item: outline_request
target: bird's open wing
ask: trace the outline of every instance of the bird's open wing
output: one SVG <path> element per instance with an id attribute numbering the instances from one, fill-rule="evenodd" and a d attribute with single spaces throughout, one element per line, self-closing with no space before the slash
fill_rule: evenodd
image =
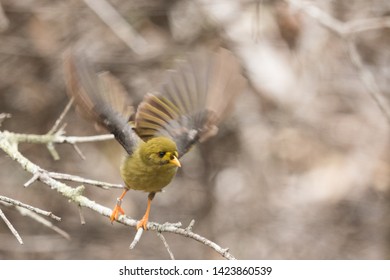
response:
<path id="1" fill-rule="evenodd" d="M 91 66 L 83 55 L 69 51 L 65 54 L 64 63 L 64 71 L 68 94 L 75 99 L 76 105 L 80 106 L 81 111 L 86 117 L 95 121 L 101 126 L 105 128 L 114 135 L 118 142 L 123 146 L 127 153 L 132 154 L 135 146 L 139 138 L 134 132 L 128 121 L 130 116 L 133 112 L 133 108 L 130 100 L 125 90 L 117 79 L 107 72 L 96 74 Z"/>
<path id="2" fill-rule="evenodd" d="M 138 108 L 135 119 L 135 128 L 138 135 L 145 141 L 156 136 L 166 136 L 171 138 L 176 142 L 180 158 L 197 142 L 202 142 L 217 133 L 217 125 L 230 109 L 236 95 L 241 92 L 246 82 L 240 71 L 240 65 L 231 52 L 225 49 L 221 49 L 216 53 L 209 53 L 203 52 L 189 56 L 187 60 L 178 64 L 175 70 L 168 71 L 165 81 L 157 92 L 147 94 L 143 101 Z"/>

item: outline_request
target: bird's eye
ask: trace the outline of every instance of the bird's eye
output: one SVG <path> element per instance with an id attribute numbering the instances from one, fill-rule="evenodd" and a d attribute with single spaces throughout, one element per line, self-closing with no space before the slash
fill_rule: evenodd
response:
<path id="1" fill-rule="evenodd" d="M 159 152 L 158 154 L 160 158 L 163 158 L 165 156 L 166 152 Z"/>

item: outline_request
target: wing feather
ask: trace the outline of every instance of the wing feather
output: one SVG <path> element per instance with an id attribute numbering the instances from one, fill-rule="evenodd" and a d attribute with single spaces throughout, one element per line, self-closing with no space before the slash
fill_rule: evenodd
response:
<path id="1" fill-rule="evenodd" d="M 139 139 L 128 122 L 130 116 L 134 111 L 129 98 L 125 90 L 118 80 L 109 73 L 105 72 L 98 75 L 94 72 L 92 67 L 83 55 L 69 50 L 65 55 L 64 64 L 64 71 L 68 94 L 75 99 L 76 104 L 81 108 L 81 112 L 88 118 L 93 120 L 113 134 L 119 142 L 130 155 L 132 153 Z"/>
<path id="2" fill-rule="evenodd" d="M 236 96 L 240 93 L 245 85 L 245 80 L 241 73 L 241 68 L 239 63 L 230 51 L 221 48 L 217 53 L 197 53 L 189 56 L 187 60 L 179 63 L 175 69 L 167 71 L 167 77 L 158 91 L 147 94 L 137 111 L 135 118 L 135 130 L 142 139 L 146 141 L 154 137 L 163 135 L 171 138 L 177 143 L 179 156 L 183 155 L 197 142 L 201 142 L 216 134 L 218 124 L 230 109 Z"/>

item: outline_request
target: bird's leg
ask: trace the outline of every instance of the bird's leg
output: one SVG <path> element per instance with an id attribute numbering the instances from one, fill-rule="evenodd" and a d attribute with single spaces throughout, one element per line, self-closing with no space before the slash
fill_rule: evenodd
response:
<path id="1" fill-rule="evenodd" d="M 155 195 L 155 192 L 151 192 L 150 194 L 149 192 L 148 199 L 147 208 L 145 213 L 143 217 L 137 224 L 137 230 L 142 227 L 145 231 L 147 229 L 147 225 L 150 211 L 151 205 L 151 203 Z"/>
<path id="2" fill-rule="evenodd" d="M 110 217 L 111 224 L 113 221 L 118 219 L 119 214 L 120 214 L 124 215 L 125 213 L 121 206 L 123 198 L 127 192 L 128 190 L 129 189 L 125 189 L 119 198 L 117 198 L 117 202 L 115 207 L 114 208 Z"/>

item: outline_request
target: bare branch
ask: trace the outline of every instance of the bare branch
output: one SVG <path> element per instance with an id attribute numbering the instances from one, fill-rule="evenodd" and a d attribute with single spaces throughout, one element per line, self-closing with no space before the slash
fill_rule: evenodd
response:
<path id="1" fill-rule="evenodd" d="M 306 14 L 314 19 L 320 24 L 324 27 L 336 34 L 342 37 L 345 33 L 345 28 L 344 24 L 340 21 L 334 18 L 319 8 L 314 5 L 302 3 L 301 1 L 291 0 L 287 0 L 288 4 L 289 3 L 294 7 L 298 9 L 303 11 Z"/>
<path id="2" fill-rule="evenodd" d="M 111 134 L 100 135 L 79 137 L 71 136 L 63 136 L 63 126 L 57 133 L 51 134 L 38 135 L 30 134 L 23 134 L 13 133 L 5 131 L 3 133 L 7 135 L 7 138 L 11 139 L 11 142 L 16 145 L 23 142 L 28 143 L 42 144 L 46 144 L 47 149 L 52 156 L 54 160 L 59 160 L 60 156 L 56 150 L 54 144 L 62 144 L 64 143 L 71 144 L 79 156 L 85 161 L 85 157 L 77 145 L 77 143 L 83 143 L 103 141 L 114 139 L 114 136 Z"/>
<path id="3" fill-rule="evenodd" d="M 1 126 L 3 121 L 6 119 L 11 117 L 11 115 L 6 113 L 0 113 L 0 128 Z"/>
<path id="4" fill-rule="evenodd" d="M 22 216 L 26 216 L 45 226 L 54 231 L 64 238 L 68 240 L 70 240 L 71 239 L 69 234 L 63 230 L 53 224 L 53 223 L 46 219 L 33 212 L 28 209 L 1 202 L 2 203 L 6 206 L 9 207 L 11 206 L 15 208 Z"/>
<path id="5" fill-rule="evenodd" d="M 320 24 L 327 29 L 341 37 L 346 37 L 353 33 L 357 33 L 371 30 L 378 29 L 390 28 L 390 16 L 371 18 L 355 20 L 348 22 L 343 22 L 333 17 L 316 6 L 312 4 L 306 4 L 301 1 L 297 0 L 285 0 L 289 3 L 294 7 L 302 11 L 306 14 L 314 19 Z"/>
<path id="6" fill-rule="evenodd" d="M 24 187 L 28 187 L 32 184 L 39 179 L 39 174 L 34 174 L 24 185 Z"/>
<path id="7" fill-rule="evenodd" d="M 371 18 L 359 20 L 356 20 L 345 23 L 345 32 L 348 33 L 356 33 L 374 30 L 379 29 L 390 28 L 390 16 L 385 17 Z"/>
<path id="8" fill-rule="evenodd" d="M 190 223 L 187 227 L 186 230 L 191 231 L 192 231 L 192 229 L 195 223 L 195 222 L 194 218 L 193 221 L 192 219 Z"/>
<path id="9" fill-rule="evenodd" d="M 166 240 L 164 236 L 159 232 L 157 232 L 157 235 L 162 241 L 170 256 L 171 260 L 175 260 L 175 258 L 171 250 L 170 249 L 169 245 Z"/>
<path id="10" fill-rule="evenodd" d="M 60 228 L 55 225 L 50 221 L 49 221 L 38 215 L 34 213 L 29 211 L 29 210 L 24 209 L 22 210 L 27 210 L 23 212 L 24 214 L 25 215 L 33 219 L 39 223 L 45 226 L 54 231 L 64 238 L 68 240 L 71 240 L 71 238 L 69 234 Z"/>
<path id="11" fill-rule="evenodd" d="M 23 245 L 23 241 L 19 234 L 10 222 L 6 217 L 0 208 L 0 216 L 6 224 L 12 233 L 16 238 L 21 245 Z"/>
<path id="12" fill-rule="evenodd" d="M 361 57 L 357 50 L 356 45 L 353 41 L 350 40 L 347 42 L 348 46 L 348 50 L 353 64 L 357 70 L 361 80 L 367 89 L 370 96 L 376 104 L 380 109 L 382 113 L 386 118 L 390 125 L 390 109 L 379 88 L 372 73 L 364 65 Z"/>
<path id="13" fill-rule="evenodd" d="M 77 145 L 78 144 L 74 143 L 72 145 L 76 152 L 80 157 L 82 160 L 86 160 L 86 157 L 85 156 Z"/>
<path id="14" fill-rule="evenodd" d="M 59 160 L 60 158 L 60 157 L 53 143 L 54 142 L 51 142 L 46 145 L 46 146 L 49 152 L 50 153 L 54 160 Z"/>
<path id="15" fill-rule="evenodd" d="M 104 135 L 86 136 L 82 137 L 68 136 L 69 137 L 61 136 L 57 136 L 54 140 L 53 142 L 60 143 L 70 143 L 68 144 L 82 143 L 97 142 L 110 140 L 114 139 L 114 135 L 110 134 L 106 134 Z"/>
<path id="16" fill-rule="evenodd" d="M 80 143 L 84 143 L 104 141 L 114 139 L 114 136 L 112 134 L 108 134 L 91 136 L 74 136 L 52 135 L 46 135 L 24 134 L 14 133 L 3 131 L 2 133 L 9 139 L 14 143 L 24 143 L 22 142 L 28 143 L 41 144 L 56 143 L 60 144 L 65 143 L 71 144 Z"/>
<path id="17" fill-rule="evenodd" d="M 73 188 L 51 177 L 48 172 L 44 170 L 23 156 L 17 149 L 17 145 L 13 145 L 12 140 L 14 138 L 12 133 L 0 131 L 0 148 L 8 154 L 11 158 L 22 166 L 24 170 L 34 175 L 37 174 L 40 181 L 70 200 L 80 206 L 93 210 L 103 216 L 108 217 L 112 214 L 112 210 L 97 203 L 82 195 L 84 188 L 83 186 Z M 159 232 L 169 232 L 193 239 L 213 249 L 223 257 L 227 259 L 236 259 L 228 251 L 228 249 L 224 249 L 214 242 L 213 242 L 198 234 L 194 233 L 190 230 L 178 227 L 178 224 L 171 224 L 167 223 L 162 225 L 157 223 L 149 222 L 147 225 L 148 230 Z M 138 221 L 127 217 L 128 216 L 121 215 L 118 220 L 119 223 L 133 227 L 137 226 Z"/>
<path id="18" fill-rule="evenodd" d="M 161 232 L 157 232 L 157 236 L 160 238 L 168 252 L 168 253 L 171 258 L 171 260 L 175 260 L 175 257 L 172 252 L 170 247 L 169 246 L 167 241 L 164 236 Z"/>
<path id="19" fill-rule="evenodd" d="M 144 230 L 143 229 L 141 226 L 137 231 L 135 236 L 132 242 L 129 247 L 129 249 L 134 249 L 135 247 L 138 243 L 142 235 Z"/>
<path id="20" fill-rule="evenodd" d="M 75 182 L 84 184 L 88 184 L 94 186 L 100 187 L 104 189 L 115 188 L 121 189 L 125 188 L 122 185 L 118 184 L 114 184 L 88 179 L 81 177 L 73 175 L 61 173 L 52 172 L 48 172 L 48 175 L 52 178 L 62 180 Z"/>
<path id="21" fill-rule="evenodd" d="M 85 225 L 86 223 L 84 215 L 82 211 L 82 208 L 79 204 L 78 209 L 80 220 L 81 225 Z"/>
<path id="22" fill-rule="evenodd" d="M 347 42 L 348 50 L 352 63 L 357 68 L 361 80 L 367 90 L 369 95 L 378 107 L 390 125 L 390 106 L 385 99 L 383 93 L 380 89 L 373 75 L 364 64 L 352 37 L 356 33 L 375 29 L 390 28 L 390 17 L 374 18 L 358 20 L 344 23 L 336 19 L 319 8 L 311 4 L 305 4 L 300 1 L 294 0 L 285 0 L 296 8 L 301 10 L 306 14 L 316 20 L 321 25 Z"/>
<path id="23" fill-rule="evenodd" d="M 59 126 L 70 109 L 73 103 L 74 99 L 75 98 L 71 98 L 66 106 L 63 111 L 55 122 L 52 128 L 48 131 L 46 135 L 63 135 L 65 131 L 66 123 L 65 123 L 58 129 Z M 54 160 L 58 160 L 61 158 L 60 157 L 54 146 L 53 142 L 49 142 L 48 144 L 47 142 L 47 148 L 49 152 L 52 156 Z"/>
<path id="24" fill-rule="evenodd" d="M 9 198 L 8 197 L 0 196 L 0 201 L 6 202 L 15 206 L 16 206 L 28 209 L 29 210 L 38 214 L 46 216 L 58 221 L 61 221 L 61 218 L 55 215 L 51 212 L 43 210 L 33 206 L 20 202 L 20 201 Z"/>
<path id="25" fill-rule="evenodd" d="M 117 11 L 111 4 L 104 0 L 84 0 L 87 6 L 97 14 L 100 18 L 130 49 L 135 53 L 139 55 L 145 54 L 149 51 L 150 47 L 141 35 L 136 32 L 131 26 Z"/>
<path id="26" fill-rule="evenodd" d="M 159 232 L 168 232 L 177 234 L 191 238 L 213 249 L 226 259 L 230 259 L 231 260 L 236 259 L 229 252 L 229 248 L 223 248 L 217 244 L 187 229 L 186 229 L 179 227 L 175 226 L 177 225 L 167 223 L 162 225 L 155 223 L 149 223 L 148 225 L 148 229 L 151 230 L 155 230 Z"/>
<path id="27" fill-rule="evenodd" d="M 63 111 L 55 122 L 53 126 L 48 132 L 47 134 L 53 134 L 57 132 L 58 127 L 61 123 L 73 104 L 74 98 L 72 97 L 67 104 Z M 64 130 L 63 129 L 63 128 L 59 130 L 60 131 Z"/>

